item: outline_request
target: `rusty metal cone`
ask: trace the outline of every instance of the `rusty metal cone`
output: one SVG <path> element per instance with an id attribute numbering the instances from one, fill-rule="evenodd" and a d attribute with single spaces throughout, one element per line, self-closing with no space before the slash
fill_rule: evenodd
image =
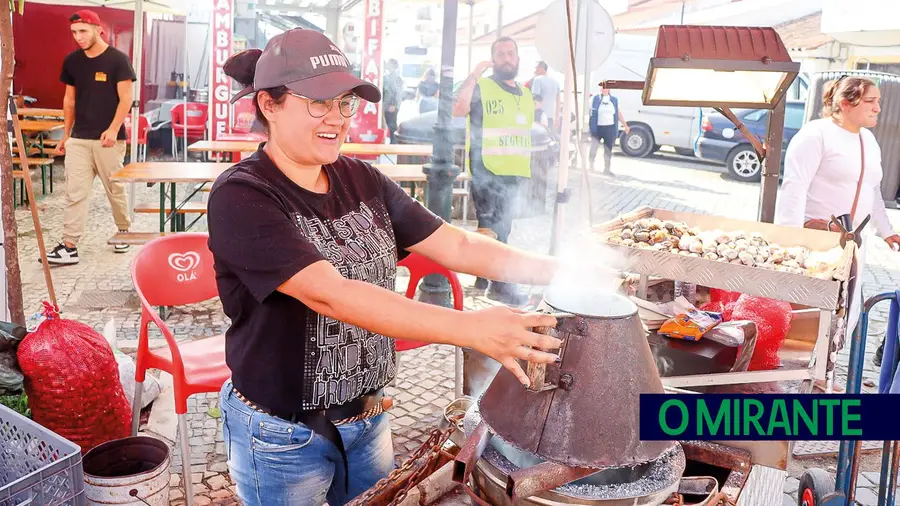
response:
<path id="1" fill-rule="evenodd" d="M 664 393 L 664 388 L 634 304 L 624 296 L 608 293 L 595 295 L 592 304 L 585 304 L 582 293 L 578 303 L 567 301 L 563 296 L 547 293 L 544 300 L 553 310 L 574 313 L 575 317 L 559 318 L 557 327 L 549 333 L 563 340 L 560 364 L 547 367 L 544 376 L 549 389 L 540 392 L 527 389 L 505 368 L 501 368 L 479 401 L 479 411 L 493 432 L 520 450 L 534 454 L 540 458 L 572 466 L 597 468 L 618 467 L 641 464 L 655 460 L 676 445 L 676 441 L 641 441 L 639 435 L 640 420 L 639 397 L 641 393 Z"/>

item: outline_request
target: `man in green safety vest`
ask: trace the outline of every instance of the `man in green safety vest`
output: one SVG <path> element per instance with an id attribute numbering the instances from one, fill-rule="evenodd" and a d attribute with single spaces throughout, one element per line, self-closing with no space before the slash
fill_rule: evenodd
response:
<path id="1" fill-rule="evenodd" d="M 519 58 L 517 43 L 507 36 L 496 40 L 491 48 L 492 61 L 480 63 L 461 86 L 453 110 L 454 116 L 467 117 L 467 169 L 472 174 L 471 187 L 478 223 L 478 232 L 505 243 L 508 242 L 522 179 L 531 177 L 531 130 L 535 115 L 535 106 L 531 91 L 515 81 L 519 70 Z M 524 304 L 526 299 L 517 286 L 478 278 L 476 288 L 487 289 L 487 297 L 515 306 Z M 492 66 L 493 70 L 491 77 L 481 77 Z"/>

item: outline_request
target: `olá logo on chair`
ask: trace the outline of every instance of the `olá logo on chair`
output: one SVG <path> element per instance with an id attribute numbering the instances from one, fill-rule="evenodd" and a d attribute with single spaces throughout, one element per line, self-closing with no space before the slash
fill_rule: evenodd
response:
<path id="1" fill-rule="evenodd" d="M 182 282 L 192 281 L 198 279 L 194 271 L 200 264 L 200 256 L 197 252 L 191 251 L 183 253 L 173 253 L 169 255 L 168 262 L 171 268 L 177 271 L 176 277 L 177 281 Z"/>

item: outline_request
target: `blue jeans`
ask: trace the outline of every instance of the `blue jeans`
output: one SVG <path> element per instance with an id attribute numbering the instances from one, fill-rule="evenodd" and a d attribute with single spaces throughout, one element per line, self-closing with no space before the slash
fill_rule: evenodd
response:
<path id="1" fill-rule="evenodd" d="M 394 459 L 388 413 L 353 423 L 338 426 L 348 459 L 349 475 L 349 490 L 344 491 L 344 472 L 342 458 L 335 445 L 319 434 L 313 432 L 304 424 L 297 424 L 253 410 L 233 394 L 231 381 L 226 381 L 220 392 L 220 410 L 223 417 L 223 435 L 231 478 L 235 482 L 237 494 L 244 506 L 295 506 L 318 505 L 340 506 L 369 489 L 393 470 Z"/>

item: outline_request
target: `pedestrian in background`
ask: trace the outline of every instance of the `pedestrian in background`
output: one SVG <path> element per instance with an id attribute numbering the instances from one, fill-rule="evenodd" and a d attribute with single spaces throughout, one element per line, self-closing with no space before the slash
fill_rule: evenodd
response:
<path id="1" fill-rule="evenodd" d="M 594 169 L 598 149 L 602 143 L 604 150 L 604 168 L 603 173 L 612 175 L 611 169 L 612 151 L 619 133 L 619 121 L 626 134 L 630 133 L 630 129 L 618 106 L 618 99 L 610 94 L 609 90 L 604 88 L 599 95 L 594 96 L 592 103 L 590 119 L 591 144 L 589 157 L 590 161 L 590 169 Z"/>
<path id="2" fill-rule="evenodd" d="M 399 62 L 395 59 L 390 59 L 387 63 L 386 68 L 387 72 L 384 78 L 383 91 L 383 106 L 385 123 L 388 129 L 391 144 L 395 144 L 395 134 L 398 128 L 397 121 L 399 111 L 402 101 L 402 97 L 404 86 L 403 78 L 399 74 Z"/>
<path id="3" fill-rule="evenodd" d="M 775 224 L 816 229 L 837 231 L 836 225 L 831 223 L 831 216 L 850 215 L 854 231 L 867 216 L 871 216 L 871 229 L 893 249 L 900 247 L 900 236 L 895 233 L 887 214 L 881 191 L 883 172 L 880 145 L 870 129 L 876 126 L 880 110 L 881 94 L 876 84 L 869 79 L 844 76 L 826 85 L 823 95 L 823 118 L 807 122 L 791 140 L 785 153 L 784 176 L 776 207 Z M 857 280 L 850 298 L 850 313 L 846 331 L 856 332 L 862 303 L 861 281 Z M 863 272 L 866 260 L 867 240 L 873 235 L 865 230 L 858 253 L 858 272 Z M 847 332 L 840 334 L 840 341 L 835 351 L 841 351 Z M 823 389 L 823 385 L 817 381 L 817 388 Z M 835 391 L 843 390 L 836 384 Z"/>
<path id="4" fill-rule="evenodd" d="M 131 222 L 127 196 L 124 185 L 110 180 L 111 174 L 123 167 L 126 149 L 124 121 L 130 110 L 133 98 L 132 83 L 136 78 L 129 59 L 124 53 L 110 46 L 102 37 L 101 19 L 92 10 L 79 10 L 69 18 L 71 32 L 79 48 L 64 59 L 60 80 L 66 85 L 63 103 L 64 117 L 64 132 L 57 149 L 65 155 L 66 193 L 62 241 L 47 256 L 48 262 L 54 264 L 75 264 L 79 262 L 77 245 L 84 232 L 88 218 L 91 192 L 95 176 L 99 176 L 107 195 L 117 229 L 121 232 L 128 232 Z M 119 253 L 128 250 L 128 245 L 115 245 L 114 250 Z"/>
<path id="5" fill-rule="evenodd" d="M 428 68 L 424 74 L 417 88 L 417 98 L 419 102 L 419 114 L 432 111 L 438 109 L 438 100 L 437 96 L 439 91 L 439 84 L 436 78 L 436 73 L 433 68 Z"/>

